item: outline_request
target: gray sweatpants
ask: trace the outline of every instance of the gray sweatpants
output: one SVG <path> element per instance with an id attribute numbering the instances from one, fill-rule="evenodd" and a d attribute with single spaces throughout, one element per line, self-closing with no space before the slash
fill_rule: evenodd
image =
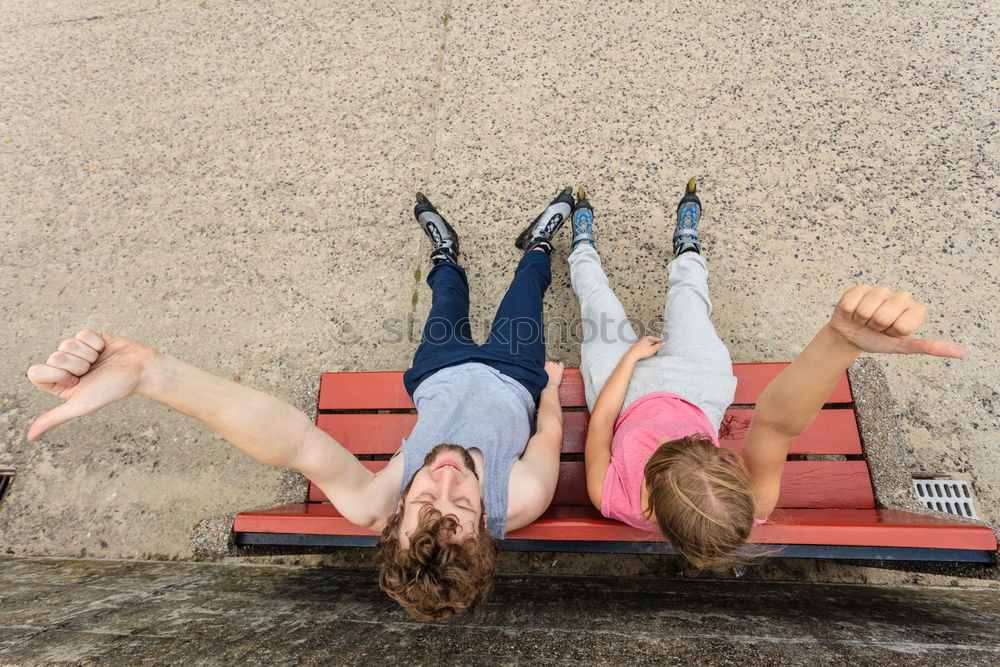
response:
<path id="1" fill-rule="evenodd" d="M 736 384 L 729 352 L 717 335 L 710 319 L 712 307 L 708 294 L 706 259 L 694 252 L 686 252 L 669 264 L 668 290 L 661 336 L 666 343 L 655 356 L 638 362 L 626 392 L 623 409 L 642 396 L 659 391 L 673 392 L 699 407 L 718 431 L 725 411 L 733 401 Z M 583 333 L 581 371 L 584 381 L 588 407 L 592 410 L 602 388 L 622 356 L 637 338 L 620 302 L 614 294 L 603 271 L 598 253 L 589 243 L 579 245 L 569 256 L 571 282 L 580 304 Z"/>

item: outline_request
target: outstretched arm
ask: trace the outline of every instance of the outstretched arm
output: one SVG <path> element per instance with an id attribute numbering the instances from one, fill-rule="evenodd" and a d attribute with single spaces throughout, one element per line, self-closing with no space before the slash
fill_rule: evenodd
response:
<path id="1" fill-rule="evenodd" d="M 588 495 L 593 505 L 601 511 L 603 483 L 611 460 L 611 448 L 614 426 L 621 409 L 630 380 L 638 361 L 651 357 L 665 344 L 657 337 L 647 336 L 638 340 L 622 357 L 600 392 L 589 420 L 585 451 L 585 466 Z"/>
<path id="2" fill-rule="evenodd" d="M 296 468 L 322 488 L 346 518 L 362 525 L 371 525 L 378 517 L 372 517 L 371 500 L 366 498 L 374 476 L 351 454 L 325 433 L 313 425 L 305 414 L 273 396 L 223 379 L 189 365 L 134 340 L 102 332 L 83 331 L 62 342 L 45 364 L 32 366 L 27 374 L 35 385 L 65 400 L 62 404 L 39 417 L 29 430 L 28 440 L 35 440 L 48 430 L 79 416 L 91 413 L 133 394 L 143 395 L 205 423 L 228 441 L 262 463 Z"/>
<path id="3" fill-rule="evenodd" d="M 961 345 L 947 341 L 916 339 L 909 337 L 922 325 L 927 309 L 914 300 L 908 291 L 895 292 L 885 287 L 859 285 L 846 292 L 837 304 L 830 322 L 824 325 L 799 356 L 766 387 L 759 398 L 743 451 L 743 456 L 749 469 L 756 499 L 756 517 L 766 517 L 776 505 L 780 489 L 780 480 L 790 443 L 812 423 L 844 371 L 861 352 L 917 354 L 945 357 L 962 357 L 965 352 Z"/>
<path id="4" fill-rule="evenodd" d="M 563 437 L 563 416 L 558 391 L 564 372 L 564 364 L 549 361 L 544 365 L 550 380 L 539 398 L 535 432 L 526 445 L 524 453 L 511 470 L 509 485 L 509 503 L 506 529 L 510 531 L 531 523 L 547 509 L 552 500 L 559 477 L 560 459 Z"/>

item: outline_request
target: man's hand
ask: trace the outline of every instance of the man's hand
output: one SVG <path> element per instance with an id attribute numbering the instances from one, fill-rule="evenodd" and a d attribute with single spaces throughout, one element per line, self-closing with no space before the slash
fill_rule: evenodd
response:
<path id="1" fill-rule="evenodd" d="M 49 356 L 45 364 L 33 365 L 28 369 L 28 377 L 34 385 L 64 400 L 63 404 L 41 415 L 29 428 L 28 440 L 36 440 L 45 432 L 74 418 L 94 412 L 114 402 L 125 398 L 136 392 L 149 365 L 155 361 L 159 353 L 151 347 L 130 339 L 105 333 L 85 330 L 61 342 L 56 352 Z"/>
<path id="2" fill-rule="evenodd" d="M 636 361 L 649 358 L 655 355 L 665 344 L 663 340 L 657 337 L 651 336 L 644 336 L 635 342 L 626 353 L 631 359 Z"/>
<path id="3" fill-rule="evenodd" d="M 549 377 L 548 386 L 558 388 L 561 383 L 565 369 L 565 365 L 561 362 L 545 361 L 544 368 Z"/>
<path id="4" fill-rule="evenodd" d="M 934 356 L 958 358 L 965 354 L 965 348 L 950 341 L 910 338 L 923 323 L 926 313 L 926 307 L 915 301 L 909 292 L 891 290 L 886 287 L 875 287 L 860 284 L 844 293 L 836 307 L 830 322 L 830 328 L 848 342 L 863 351 L 877 353 L 923 354 Z"/>

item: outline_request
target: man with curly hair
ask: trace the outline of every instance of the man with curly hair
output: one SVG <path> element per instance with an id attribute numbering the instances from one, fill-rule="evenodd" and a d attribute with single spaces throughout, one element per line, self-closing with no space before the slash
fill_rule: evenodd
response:
<path id="1" fill-rule="evenodd" d="M 421 194 L 414 214 L 431 241 L 434 267 L 428 276 L 434 299 L 412 367 L 403 378 L 416 406 L 419 420 L 383 471 L 371 473 L 349 452 L 298 410 L 272 396 L 204 372 L 137 341 L 108 333 L 85 330 L 62 342 L 46 362 L 29 368 L 31 382 L 65 401 L 39 417 L 29 429 L 28 438 L 33 441 L 52 428 L 134 394 L 144 395 L 205 423 L 237 447 L 263 463 L 294 468 L 314 482 L 350 522 L 383 532 L 377 551 L 381 587 L 419 620 L 440 620 L 475 609 L 492 590 L 498 541 L 509 531 L 529 524 L 547 509 L 556 488 L 562 439 L 562 415 L 558 395 L 563 365 L 545 362 L 541 301 L 550 282 L 551 238 L 569 215 L 574 201 L 568 190 L 560 194 L 515 241 L 524 253 L 484 344 L 473 343 L 468 317 L 468 281 L 458 261 L 458 235 Z"/>

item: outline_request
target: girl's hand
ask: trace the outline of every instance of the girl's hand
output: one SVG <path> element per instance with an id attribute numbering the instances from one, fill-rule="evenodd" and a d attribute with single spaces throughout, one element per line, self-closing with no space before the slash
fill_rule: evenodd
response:
<path id="1" fill-rule="evenodd" d="M 561 362 L 545 361 L 544 368 L 549 378 L 548 387 L 558 387 L 561 383 L 565 369 L 565 365 Z"/>
<path id="2" fill-rule="evenodd" d="M 905 291 L 893 291 L 886 287 L 875 287 L 868 285 L 859 285 L 845 292 L 836 307 L 829 326 L 845 340 L 862 351 L 877 353 L 923 354 L 942 357 L 962 357 L 966 351 L 961 345 L 948 341 L 912 338 L 911 334 L 915 333 L 923 323 L 927 311 L 926 307 L 914 300 L 911 294 Z"/>
<path id="3" fill-rule="evenodd" d="M 663 340 L 657 337 L 651 336 L 644 336 L 634 343 L 626 354 L 636 361 L 648 358 L 655 355 L 665 344 Z"/>

